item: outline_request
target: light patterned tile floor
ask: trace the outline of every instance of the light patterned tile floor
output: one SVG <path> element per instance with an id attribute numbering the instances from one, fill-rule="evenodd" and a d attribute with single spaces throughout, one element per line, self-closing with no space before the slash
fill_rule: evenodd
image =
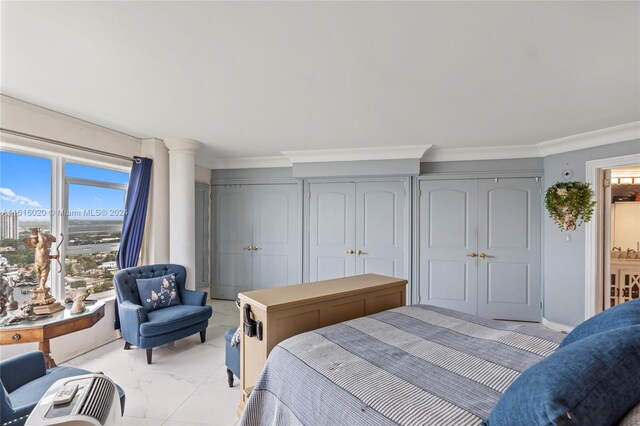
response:
<path id="1" fill-rule="evenodd" d="M 231 426 L 237 424 L 236 410 L 240 399 L 239 382 L 236 378 L 233 389 L 228 387 L 224 355 L 224 332 L 229 326 L 238 326 L 239 314 L 234 301 L 210 301 L 214 311 L 207 330 L 207 341 L 202 345 L 197 334 L 168 345 L 155 348 L 153 352 L 153 364 L 147 366 L 145 351 L 137 349 L 124 351 L 122 340 L 115 341 L 74 359 L 64 364 L 92 371 L 102 371 L 125 390 L 126 401 L 123 425 L 143 426 L 152 425 L 202 425 Z"/>

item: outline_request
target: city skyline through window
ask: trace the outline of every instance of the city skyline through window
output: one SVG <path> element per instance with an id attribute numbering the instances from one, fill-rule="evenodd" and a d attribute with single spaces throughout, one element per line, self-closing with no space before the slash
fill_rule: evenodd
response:
<path id="1" fill-rule="evenodd" d="M 29 299 L 36 284 L 33 270 L 34 250 L 26 246 L 21 240 L 30 234 L 32 227 L 49 232 L 55 227 L 59 243 L 60 231 L 65 234 L 62 263 L 66 266 L 60 280 L 51 279 L 58 269 L 53 266 L 48 285 L 52 286 L 52 293 L 71 298 L 76 288 L 82 287 L 96 296 L 112 295 L 112 277 L 116 269 L 115 260 L 120 241 L 122 223 L 125 212 L 124 205 L 129 174 L 116 170 L 71 162 L 64 162 L 64 158 L 53 156 L 49 158 L 28 154 L 0 151 L 0 272 L 2 276 L 2 291 L 13 293 L 13 297 L 20 304 Z M 53 159 L 63 162 L 65 174 L 52 183 Z M 64 188 L 63 204 L 52 207 L 56 194 L 52 194 L 52 188 Z"/>

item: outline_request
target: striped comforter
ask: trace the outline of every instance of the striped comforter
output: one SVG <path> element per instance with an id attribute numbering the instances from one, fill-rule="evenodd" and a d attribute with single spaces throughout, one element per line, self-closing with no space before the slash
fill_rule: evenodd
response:
<path id="1" fill-rule="evenodd" d="M 508 324 L 433 306 L 411 305 L 337 324 L 299 335 L 282 342 L 273 350 L 249 399 L 240 424 L 245 425 L 410 425 L 477 425 L 487 418 L 503 392 L 523 371 L 554 351 L 564 335 L 543 328 Z"/>

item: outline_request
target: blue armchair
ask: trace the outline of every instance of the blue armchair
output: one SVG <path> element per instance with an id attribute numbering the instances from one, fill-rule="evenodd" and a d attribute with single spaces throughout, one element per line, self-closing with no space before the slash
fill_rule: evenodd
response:
<path id="1" fill-rule="evenodd" d="M 0 362 L 0 383 L 2 387 L 2 393 L 0 397 L 0 424 L 11 422 L 11 426 L 17 426 L 24 425 L 28 416 L 33 410 L 41 398 L 53 383 L 61 379 L 91 373 L 88 371 L 71 367 L 61 366 L 46 370 L 43 352 L 38 351 L 32 351 Z M 118 385 L 122 413 L 124 413 L 125 393 Z"/>
<path id="2" fill-rule="evenodd" d="M 113 280 L 116 291 L 121 331 L 125 344 L 124 350 L 128 350 L 133 345 L 146 350 L 148 364 L 152 363 L 152 348 L 192 335 L 199 332 L 201 340 L 204 344 L 209 319 L 212 315 L 212 308 L 206 304 L 207 298 L 207 292 L 186 290 L 185 286 L 186 276 L 186 270 L 182 265 L 168 264 L 158 264 L 129 268 L 118 271 L 115 275 Z M 148 312 L 142 307 L 136 280 L 141 279 L 159 277 L 171 274 L 175 275 L 181 304 L 167 307 Z"/>

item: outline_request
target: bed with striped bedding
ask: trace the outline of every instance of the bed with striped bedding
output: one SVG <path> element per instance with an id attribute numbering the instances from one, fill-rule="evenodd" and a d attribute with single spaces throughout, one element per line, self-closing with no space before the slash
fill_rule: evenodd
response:
<path id="1" fill-rule="evenodd" d="M 526 369 L 552 353 L 565 335 L 541 327 L 514 325 L 427 305 L 411 305 L 356 319 L 302 334 L 281 342 L 270 354 L 261 376 L 248 401 L 240 425 L 262 425 L 478 425 L 485 421 L 505 389 Z"/>

